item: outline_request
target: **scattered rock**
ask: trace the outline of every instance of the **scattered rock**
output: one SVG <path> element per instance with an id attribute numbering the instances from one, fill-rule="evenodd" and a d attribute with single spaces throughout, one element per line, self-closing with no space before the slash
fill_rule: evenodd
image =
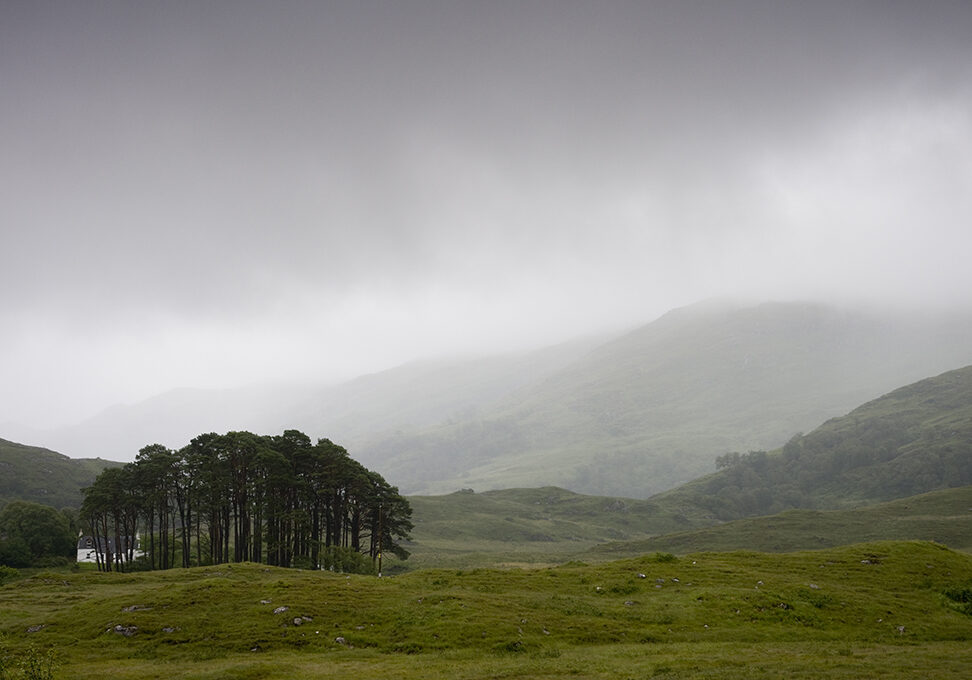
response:
<path id="1" fill-rule="evenodd" d="M 816 584 L 812 583 L 810 583 L 809 586 L 809 588 L 814 589 L 820 589 L 820 586 Z"/>
<path id="2" fill-rule="evenodd" d="M 138 630 L 136 626 L 126 626 L 119 624 L 108 630 L 118 634 L 122 635 L 126 637 L 131 637 L 136 634 L 137 630 Z"/>
<path id="3" fill-rule="evenodd" d="M 900 635 L 903 635 L 905 632 L 905 626 L 901 625 L 899 625 L 898 627 L 897 625 L 897 630 Z"/>
<path id="4" fill-rule="evenodd" d="M 278 607 L 273 610 L 273 614 L 281 614 L 289 610 L 289 607 L 285 606 L 282 606 Z"/>
<path id="5" fill-rule="evenodd" d="M 335 642 L 342 645 L 346 645 L 347 643 L 346 639 L 341 636 L 339 636 L 335 638 Z"/>
<path id="6" fill-rule="evenodd" d="M 28 627 L 26 630 L 27 633 L 35 633 L 47 627 L 47 624 L 39 624 Z"/>
<path id="7" fill-rule="evenodd" d="M 624 604 L 626 606 L 634 606 L 636 602 L 632 601 L 628 600 L 629 601 L 625 601 Z"/>
<path id="8" fill-rule="evenodd" d="M 153 608 L 141 605 L 132 605 L 127 607 L 123 607 L 122 610 L 124 612 L 147 611 Z"/>
<path id="9" fill-rule="evenodd" d="M 644 579 L 646 578 L 646 574 L 642 573 L 639 573 L 637 578 Z"/>
<path id="10" fill-rule="evenodd" d="M 293 620 L 293 625 L 298 626 L 302 625 L 303 621 L 301 617 L 295 617 Z"/>
<path id="11" fill-rule="evenodd" d="M 271 604 L 273 600 L 269 599 L 265 599 L 260 601 L 260 604 L 265 604 L 263 605 Z"/>
<path id="12" fill-rule="evenodd" d="M 179 628 L 175 627 L 165 627 L 161 629 L 163 633 L 173 633 L 179 630 Z"/>

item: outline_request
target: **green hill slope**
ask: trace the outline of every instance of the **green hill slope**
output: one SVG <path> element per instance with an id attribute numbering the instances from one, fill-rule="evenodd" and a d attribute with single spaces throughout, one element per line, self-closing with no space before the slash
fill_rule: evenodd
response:
<path id="1" fill-rule="evenodd" d="M 934 541 L 957 550 L 972 552 L 972 485 L 961 488 L 932 492 L 890 502 L 854 509 L 824 511 L 804 510 L 788 510 L 775 515 L 742 519 L 703 529 L 673 533 L 640 540 L 610 542 L 591 548 L 590 556 L 614 558 L 660 551 L 682 554 L 701 551 L 720 551 L 744 549 L 766 552 L 783 552 L 821 548 L 877 540 L 923 540 Z"/>
<path id="2" fill-rule="evenodd" d="M 771 513 L 788 508 L 836 508 L 904 497 L 928 491 L 972 484 L 972 366 L 914 383 L 858 407 L 845 416 L 828 421 L 808 435 L 794 437 L 781 450 L 768 454 L 760 452 L 723 458 L 726 469 L 662 495 L 654 500 L 684 507 L 700 507 L 722 520 Z"/>
<path id="3" fill-rule="evenodd" d="M 66 507 L 80 507 L 82 498 L 81 489 L 91 484 L 97 475 L 107 466 L 116 466 L 121 464 L 99 459 L 74 459 L 46 449 L 20 444 L 0 439 L 0 507 L 13 500 L 26 500 L 51 506 L 59 509 Z"/>
<path id="4" fill-rule="evenodd" d="M 481 492 L 462 491 L 446 495 L 409 497 L 415 525 L 409 550 L 413 553 L 407 564 L 408 568 L 509 564 L 548 564 L 569 560 L 590 547 L 608 540 L 627 540 L 686 529 L 692 525 L 685 519 L 650 501 L 583 495 L 555 487 L 532 489 L 512 489 Z"/>
<path id="5" fill-rule="evenodd" d="M 972 661 L 972 619 L 966 599 L 972 579 L 972 557 L 929 543 L 874 543 L 816 552 L 774 555 L 745 552 L 645 557 L 590 567 L 576 564 L 540 570 L 427 570 L 393 578 L 354 577 L 243 564 L 142 574 L 46 573 L 0 587 L 0 629 L 11 657 L 27 655 L 29 647 L 56 648 L 62 678 L 271 678 L 372 677 L 423 678 L 695 677 L 730 678 L 960 677 Z"/>
<path id="6" fill-rule="evenodd" d="M 769 304 L 742 308 L 716 303 L 677 310 L 644 327 L 597 348 L 542 381 L 521 388 L 487 411 L 434 428 L 408 432 L 360 446 L 357 451 L 364 462 L 379 467 L 407 493 L 443 493 L 466 487 L 484 489 L 554 485 L 586 493 L 644 498 L 714 470 L 714 457 L 728 451 L 776 448 L 789 438 L 895 387 L 972 361 L 972 324 L 968 318 L 908 318 L 870 315 L 807 304 Z"/>

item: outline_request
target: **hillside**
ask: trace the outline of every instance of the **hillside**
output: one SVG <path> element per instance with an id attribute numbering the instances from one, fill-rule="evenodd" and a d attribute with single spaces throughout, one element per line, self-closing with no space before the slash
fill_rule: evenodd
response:
<path id="1" fill-rule="evenodd" d="M 972 662 L 972 619 L 966 602 L 972 577 L 972 558 L 930 543 L 874 543 L 816 552 L 770 555 L 747 552 L 694 554 L 681 559 L 662 554 L 592 566 L 577 563 L 536 570 L 429 570 L 383 579 L 242 564 L 138 574 L 44 573 L 0 587 L 0 633 L 10 659 L 28 656 L 30 647 L 53 650 L 61 665 L 58 678 L 309 678 L 314 677 L 485 678 L 748 677 L 752 678 L 961 677 Z"/>
<path id="2" fill-rule="evenodd" d="M 779 448 L 793 436 L 901 385 L 972 362 L 972 317 L 929 313 L 925 316 L 866 313 L 810 304 L 778 303 L 749 306 L 712 302 L 676 310 L 647 325 L 613 339 L 590 338 L 517 355 L 418 362 L 332 386 L 257 386 L 234 390 L 176 390 L 130 406 L 118 406 L 79 425 L 50 432 L 20 433 L 8 429 L 3 435 L 72 455 L 131 460 L 140 447 L 155 442 L 178 448 L 203 431 L 277 431 L 293 428 L 343 444 L 355 457 L 409 494 L 443 494 L 462 488 L 487 489 L 556 486 L 594 495 L 645 498 L 714 471 L 715 458 L 728 452 Z"/>
<path id="3" fill-rule="evenodd" d="M 706 528 L 667 534 L 640 540 L 607 542 L 593 547 L 588 554 L 603 559 L 637 555 L 660 551 L 681 554 L 703 551 L 722 551 L 744 549 L 765 552 L 788 552 L 798 550 L 818 549 L 877 540 L 921 540 L 934 541 L 957 550 L 972 552 L 972 485 L 958 488 L 943 490 L 860 508 L 824 511 L 793 509 L 774 515 L 742 519 Z"/>
<path id="4" fill-rule="evenodd" d="M 554 485 L 586 493 L 644 498 L 713 471 L 715 457 L 729 451 L 777 448 L 790 438 L 893 388 L 972 361 L 972 322 L 969 318 L 872 315 L 807 304 L 783 303 L 745 307 L 710 303 L 677 310 L 648 325 L 598 347 L 540 382 L 526 386 L 476 416 L 419 431 L 407 431 L 357 447 L 357 454 L 409 493 L 443 493 L 466 487 L 484 489 Z"/>
<path id="5" fill-rule="evenodd" d="M 574 559 L 601 560 L 659 552 L 686 553 L 704 551 L 752 550 L 775 552 L 815 549 L 879 540 L 932 540 L 954 549 L 972 552 L 972 486 L 963 486 L 857 508 L 827 511 L 794 509 L 775 514 L 716 523 L 697 509 L 693 514 L 675 494 L 644 500 L 580 495 L 560 488 L 516 489 L 473 493 L 469 491 L 440 496 L 410 496 L 415 524 L 406 568 L 552 564 Z"/>
<path id="6" fill-rule="evenodd" d="M 608 540 L 627 540 L 682 530 L 692 526 L 686 519 L 650 501 L 623 498 L 582 495 L 555 486 L 546 488 L 497 490 L 478 493 L 467 490 L 439 496 L 411 496 L 414 527 L 409 548 L 412 554 L 405 566 L 409 568 L 509 564 L 548 564 L 570 560 L 591 547 Z"/>
<path id="7" fill-rule="evenodd" d="M 778 512 L 787 508 L 837 508 L 905 497 L 929 491 L 972 484 L 972 365 L 903 387 L 859 407 L 844 416 L 830 420 L 805 436 L 795 436 L 781 449 L 772 453 L 758 452 L 723 457 L 724 470 L 693 482 L 654 499 L 680 507 L 702 507 L 720 520 Z"/>
<path id="8" fill-rule="evenodd" d="M 46 449 L 20 444 L 0 439 L 0 507 L 13 500 L 28 500 L 57 508 L 80 507 L 82 498 L 81 489 L 90 485 L 98 474 L 107 466 L 118 464 L 99 459 L 74 459 Z"/>

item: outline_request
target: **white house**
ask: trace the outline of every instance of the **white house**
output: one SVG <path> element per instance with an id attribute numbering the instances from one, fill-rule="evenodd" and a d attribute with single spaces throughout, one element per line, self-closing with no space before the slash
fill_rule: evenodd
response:
<path id="1" fill-rule="evenodd" d="M 130 536 L 121 536 L 120 545 L 116 547 L 114 537 L 106 539 L 98 538 L 96 542 L 95 537 L 80 535 L 77 546 L 77 563 L 96 563 L 98 553 L 103 562 L 108 552 L 114 556 L 112 561 L 116 562 L 119 558 L 122 562 L 127 560 Z M 134 546 L 133 557 L 137 559 L 145 554 L 140 548 L 139 538 L 137 534 L 134 538 Z"/>

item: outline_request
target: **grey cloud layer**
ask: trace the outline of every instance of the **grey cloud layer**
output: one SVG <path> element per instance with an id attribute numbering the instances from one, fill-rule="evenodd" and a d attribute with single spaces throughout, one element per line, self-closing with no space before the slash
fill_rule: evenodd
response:
<path id="1" fill-rule="evenodd" d="M 54 365 L 71 400 L 99 382 L 99 399 L 130 398 L 174 381 L 252 379 L 310 370 L 322 375 L 448 349 L 546 341 L 597 326 L 640 322 L 670 306 L 713 294 L 858 296 L 970 301 L 967 268 L 972 177 L 972 8 L 965 2 L 761 3 L 419 3 L 207 3 L 198 6 L 7 3 L 0 24 L 0 137 L 5 156 L 0 166 L 0 305 L 12 328 L 0 342 L 8 374 L 21 376 L 0 401 L 29 392 L 40 410 L 45 392 L 27 386 Z"/>

